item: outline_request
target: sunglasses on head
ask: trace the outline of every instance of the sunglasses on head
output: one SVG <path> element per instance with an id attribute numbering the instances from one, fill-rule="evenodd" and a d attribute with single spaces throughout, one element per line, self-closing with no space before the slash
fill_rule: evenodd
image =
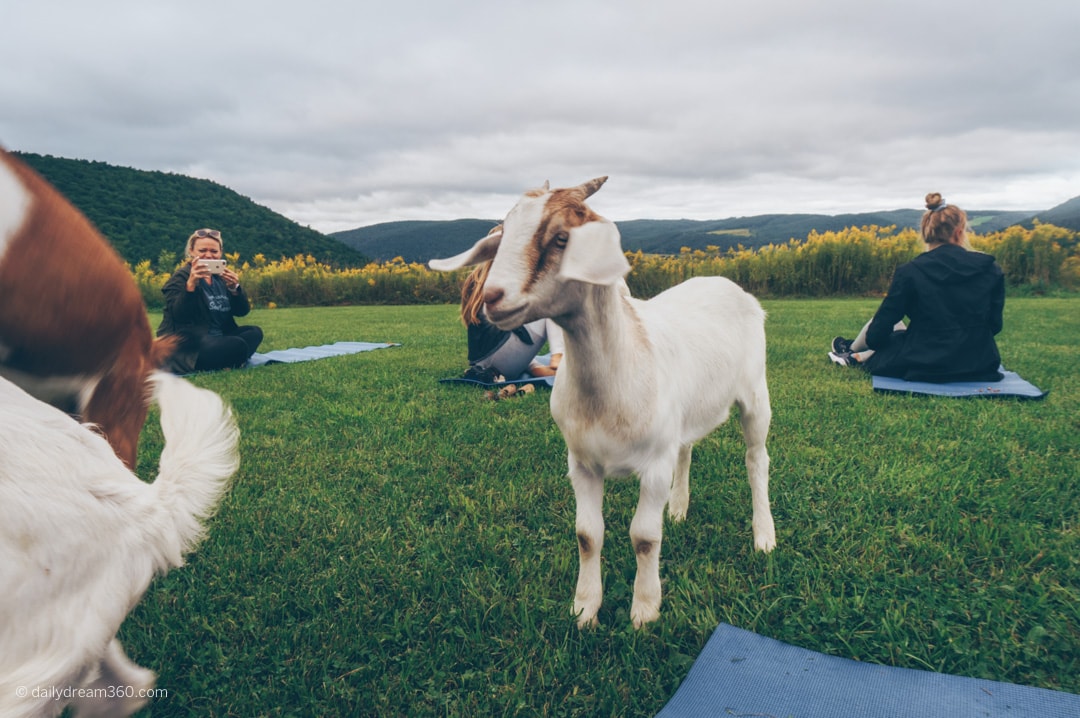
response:
<path id="1" fill-rule="evenodd" d="M 194 233 L 196 237 L 201 238 L 210 237 L 216 239 L 220 239 L 221 235 L 218 230 L 208 229 L 199 229 Z"/>

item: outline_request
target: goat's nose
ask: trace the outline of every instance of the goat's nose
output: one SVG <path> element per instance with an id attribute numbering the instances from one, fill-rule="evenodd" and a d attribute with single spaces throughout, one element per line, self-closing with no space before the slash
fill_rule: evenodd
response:
<path id="1" fill-rule="evenodd" d="M 504 292 L 501 288 L 495 287 L 486 287 L 483 296 L 484 303 L 490 305 L 495 304 L 503 298 Z"/>

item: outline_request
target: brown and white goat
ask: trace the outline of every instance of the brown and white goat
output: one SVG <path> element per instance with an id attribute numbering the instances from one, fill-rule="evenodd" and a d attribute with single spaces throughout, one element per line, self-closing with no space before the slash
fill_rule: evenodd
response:
<path id="1" fill-rule="evenodd" d="M 76 716 L 127 716 L 153 696 L 154 674 L 130 662 L 115 636 L 129 611 L 138 603 L 154 575 L 180 565 L 204 534 L 203 521 L 214 512 L 238 465 L 238 430 L 231 412 L 218 395 L 165 372 L 154 372 L 148 384 L 159 407 L 164 444 L 156 481 L 146 484 L 124 466 L 103 438 L 61 411 L 34 398 L 0 377 L 0 717 L 19 718 L 58 716 L 70 702 Z"/>
<path id="2" fill-rule="evenodd" d="M 737 405 L 746 447 L 745 459 L 752 495 L 754 545 L 766 553 L 775 547 L 775 529 L 769 506 L 767 437 L 771 416 L 765 369 L 766 349 L 763 311 L 757 301 L 731 281 L 718 277 L 695 277 L 644 302 L 630 297 L 624 279 L 629 269 L 615 225 L 590 209 L 584 202 L 607 180 L 604 176 L 574 188 L 551 190 L 547 187 L 524 194 L 499 228 L 457 257 L 429 262 L 433 269 L 448 271 L 494 258 L 485 285 L 485 310 L 491 322 L 506 330 L 541 317 L 550 317 L 564 329 L 566 348 L 551 395 L 551 412 L 567 444 L 569 472 L 577 503 L 576 524 L 580 564 L 574 607 L 580 626 L 595 623 L 603 594 L 600 558 L 604 535 L 602 504 L 604 477 L 639 476 L 639 502 L 629 530 L 638 563 L 630 617 L 637 628 L 658 617 L 661 600 L 659 561 L 665 504 L 673 521 L 683 520 L 689 505 L 689 469 L 692 446 L 727 419 L 732 405 Z"/>
<path id="3" fill-rule="evenodd" d="M 0 149 L 0 374 L 36 397 L 98 426 L 117 454 L 130 468 L 135 466 L 139 436 L 147 415 L 146 379 L 152 371 L 161 366 L 173 348 L 174 339 L 154 340 L 141 294 L 118 254 L 75 207 L 26 164 Z"/>

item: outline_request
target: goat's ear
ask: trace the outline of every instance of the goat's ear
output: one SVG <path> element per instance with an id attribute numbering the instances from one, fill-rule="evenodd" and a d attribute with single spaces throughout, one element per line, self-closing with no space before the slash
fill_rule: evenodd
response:
<path id="1" fill-rule="evenodd" d="M 500 225 L 493 229 L 485 237 L 480 240 L 471 248 L 462 253 L 446 259 L 432 259 L 427 263 L 430 268 L 437 271 L 452 271 L 466 266 L 478 264 L 493 258 L 498 250 L 504 228 Z"/>
<path id="2" fill-rule="evenodd" d="M 560 266 L 560 275 L 565 278 L 593 284 L 610 285 L 620 281 L 630 270 L 630 266 L 622 250 L 619 233 L 614 223 L 606 220 L 591 221 L 572 230 Z"/>

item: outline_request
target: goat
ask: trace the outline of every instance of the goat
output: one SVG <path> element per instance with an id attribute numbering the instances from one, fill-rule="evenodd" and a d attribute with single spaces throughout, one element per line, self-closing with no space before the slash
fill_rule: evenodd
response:
<path id="1" fill-rule="evenodd" d="M 0 715 L 7 717 L 57 716 L 71 700 L 76 716 L 130 715 L 143 704 L 155 681 L 154 673 L 129 661 L 115 635 L 128 612 L 137 604 L 155 574 L 180 565 L 204 534 L 201 522 L 212 514 L 238 466 L 238 430 L 230 410 L 216 394 L 170 374 L 155 371 L 148 380 L 158 405 L 165 444 L 156 481 L 148 485 L 126 468 L 101 436 L 56 408 L 34 398 L 10 382 L 0 378 L 0 690 Z"/>
<path id="2" fill-rule="evenodd" d="M 486 314 L 499 328 L 508 329 L 540 317 L 550 317 L 564 329 L 566 349 L 551 396 L 551 413 L 567 445 L 569 473 L 576 499 L 576 525 L 580 562 L 574 605 L 579 627 L 595 624 L 602 597 L 600 556 L 604 537 L 602 500 L 605 477 L 639 476 L 639 501 L 629 530 L 638 563 L 630 615 L 636 628 L 658 618 L 661 601 L 659 558 L 665 504 L 673 521 L 683 520 L 689 505 L 689 469 L 692 446 L 726 420 L 733 404 L 737 405 L 746 447 L 746 462 L 752 494 L 754 545 L 766 553 L 775 547 L 775 529 L 769 506 L 767 437 L 771 416 L 765 369 L 764 312 L 755 298 L 724 277 L 693 278 L 645 302 L 631 297 L 624 279 L 630 269 L 615 224 L 595 213 L 584 203 L 608 178 L 601 177 L 574 188 L 551 190 L 548 184 L 523 195 L 501 225 L 460 255 L 428 262 L 431 268 L 445 272 L 493 258 L 484 293 Z"/>
<path id="3" fill-rule="evenodd" d="M 100 427 L 117 454 L 132 469 L 135 465 L 139 436 L 147 415 L 146 381 L 150 372 L 160 367 L 173 350 L 176 339 L 155 340 L 140 292 L 119 255 L 76 208 L 23 162 L 0 150 L 0 374 L 35 396 Z"/>

